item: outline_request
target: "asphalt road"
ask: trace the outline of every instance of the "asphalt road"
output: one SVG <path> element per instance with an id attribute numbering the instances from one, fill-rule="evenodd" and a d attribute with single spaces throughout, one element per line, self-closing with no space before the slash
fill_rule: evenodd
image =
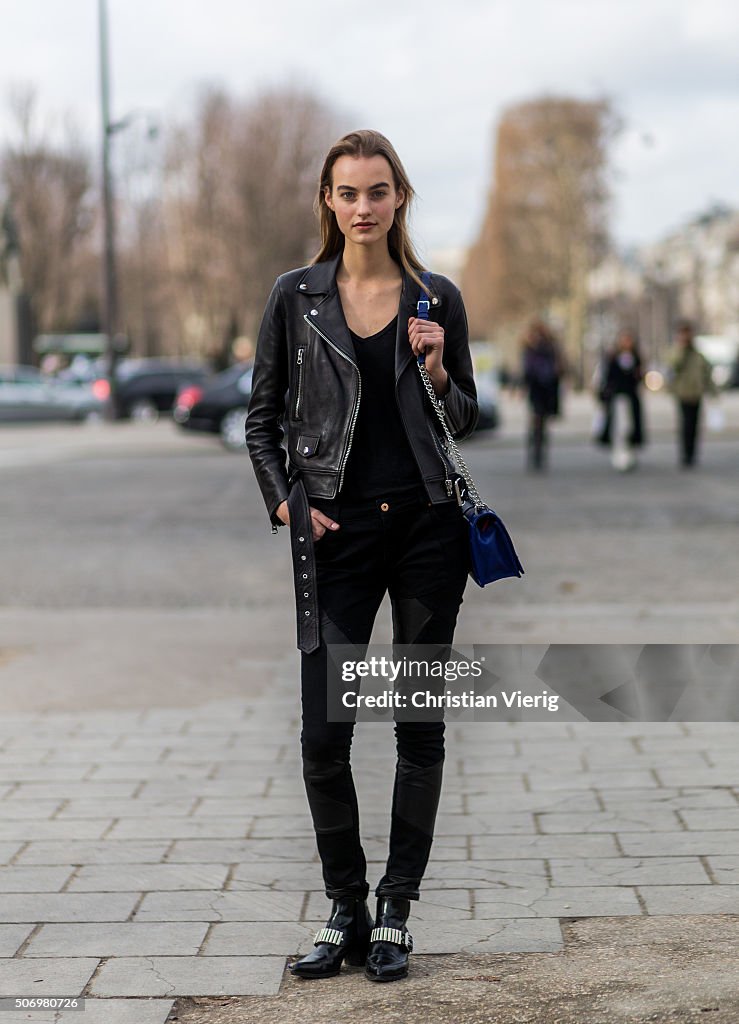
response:
<path id="1" fill-rule="evenodd" d="M 38 694 L 48 693 L 43 657 L 57 658 L 63 638 L 84 637 L 87 648 L 64 647 L 70 678 L 63 692 L 89 701 L 102 687 L 84 683 L 95 638 L 101 658 L 107 650 L 145 701 L 144 671 L 159 664 L 163 636 L 168 636 L 168 663 L 180 665 L 181 700 L 197 689 L 195 668 L 216 662 L 212 683 L 216 693 L 231 686 L 217 668 L 228 650 L 238 663 L 271 658 L 295 643 L 287 531 L 273 537 L 247 454 L 227 454 L 213 437 L 184 434 L 170 422 L 90 427 L 73 425 L 9 427 L 0 432 L 0 646 L 6 663 L 17 647 L 37 655 Z M 527 573 L 522 580 L 506 580 L 482 590 L 469 583 L 457 633 L 459 642 L 674 642 L 737 642 L 739 618 L 736 583 L 739 574 L 739 395 L 731 397 L 728 432 L 706 439 L 701 466 L 691 473 L 677 468 L 668 405 L 656 402 L 648 411 L 653 433 L 636 472 L 619 475 L 587 437 L 590 403 L 570 397 L 568 418 L 555 429 L 550 472 L 538 476 L 524 472 L 521 403 L 508 401 L 502 432 L 480 436 L 465 445 L 466 457 L 482 493 L 510 527 Z M 7 701 L 31 699 L 19 675 Z M 389 622 L 386 606 L 378 619 L 376 639 Z"/>

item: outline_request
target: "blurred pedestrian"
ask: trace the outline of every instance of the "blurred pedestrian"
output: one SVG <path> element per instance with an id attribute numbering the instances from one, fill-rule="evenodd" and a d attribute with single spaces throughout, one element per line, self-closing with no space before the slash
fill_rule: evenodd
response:
<path id="1" fill-rule="evenodd" d="M 669 359 L 669 387 L 676 399 L 678 415 L 678 437 L 680 461 L 683 468 L 693 467 L 696 462 L 702 399 L 706 394 L 717 395 L 717 388 L 713 382 L 711 364 L 696 347 L 693 323 L 689 320 L 681 320 L 677 326 L 675 347 Z"/>
<path id="2" fill-rule="evenodd" d="M 553 331 L 542 319 L 531 320 L 522 342 L 522 376 L 524 385 L 528 392 L 528 400 L 530 412 L 527 441 L 527 467 L 538 471 L 544 469 L 547 463 L 548 443 L 547 425 L 549 418 L 560 415 L 560 382 L 565 370 L 565 362 L 561 347 Z"/>
<path id="3" fill-rule="evenodd" d="M 635 467 L 636 461 L 635 450 L 644 444 L 643 414 L 640 391 L 644 373 L 637 337 L 631 329 L 624 329 L 619 334 L 613 349 L 605 355 L 600 376 L 599 398 L 604 407 L 604 422 L 598 441 L 612 449 L 612 465 L 621 472 Z"/>

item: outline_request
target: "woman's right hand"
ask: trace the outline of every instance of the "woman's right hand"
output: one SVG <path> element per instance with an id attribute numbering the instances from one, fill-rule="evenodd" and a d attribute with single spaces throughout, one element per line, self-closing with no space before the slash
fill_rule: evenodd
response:
<path id="1" fill-rule="evenodd" d="M 311 505 L 310 510 L 313 532 L 313 538 L 314 542 L 320 540 L 328 530 L 337 531 L 340 527 L 339 523 L 333 520 L 318 509 L 314 509 Z"/>
<path id="2" fill-rule="evenodd" d="M 314 507 L 310 506 L 310 510 L 312 525 L 313 538 L 314 542 L 322 538 L 327 529 L 336 530 L 340 529 L 340 524 L 330 518 Z M 285 525 L 289 525 L 290 521 L 290 517 L 287 500 L 284 500 L 277 508 L 275 514 Z"/>

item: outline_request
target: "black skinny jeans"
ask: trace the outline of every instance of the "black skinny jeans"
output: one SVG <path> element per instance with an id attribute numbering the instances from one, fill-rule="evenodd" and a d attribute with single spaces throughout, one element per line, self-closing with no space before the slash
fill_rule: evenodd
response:
<path id="1" fill-rule="evenodd" d="M 349 761 L 355 723 L 326 721 L 327 644 L 355 644 L 357 658 L 363 657 L 369 643 L 376 614 L 386 592 L 391 596 L 394 644 L 451 644 L 468 573 L 466 525 L 455 500 L 438 507 L 430 504 L 424 489 L 362 503 L 310 501 L 341 524 L 339 531 L 328 531 L 315 545 L 321 633 L 320 648 L 301 657 L 302 724 L 301 741 L 304 779 L 328 898 L 367 897 L 366 861 L 360 838 L 358 804 Z M 395 721 L 397 757 L 391 815 L 389 854 L 386 870 L 374 894 L 416 899 L 430 853 L 441 787 L 444 755 L 444 720 L 434 721 Z"/>

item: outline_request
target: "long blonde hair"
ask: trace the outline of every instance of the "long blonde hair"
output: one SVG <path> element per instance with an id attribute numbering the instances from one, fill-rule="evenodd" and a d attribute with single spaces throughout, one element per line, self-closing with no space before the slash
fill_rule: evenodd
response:
<path id="1" fill-rule="evenodd" d="M 338 226 L 334 212 L 327 205 L 325 199 L 325 188 L 332 190 L 333 166 L 338 158 L 345 155 L 353 157 L 370 157 L 378 155 L 385 157 L 390 165 L 396 190 L 403 189 L 405 199 L 396 210 L 393 224 L 388 233 L 388 247 L 390 254 L 401 266 L 418 286 L 422 287 L 420 275 L 425 269 L 416 252 L 410 237 L 407 222 L 411 205 L 415 198 L 415 192 L 397 153 L 388 139 L 379 132 L 367 128 L 347 133 L 333 145 L 326 156 L 320 177 L 318 192 L 314 204 L 314 211 L 320 220 L 321 248 L 310 264 L 328 260 L 340 253 L 344 246 L 344 237 Z"/>

